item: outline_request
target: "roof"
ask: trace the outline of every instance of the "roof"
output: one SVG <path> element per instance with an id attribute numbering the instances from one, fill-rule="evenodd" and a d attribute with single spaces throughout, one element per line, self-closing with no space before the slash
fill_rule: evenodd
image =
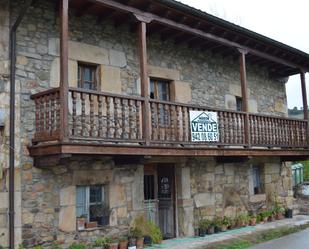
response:
<path id="1" fill-rule="evenodd" d="M 191 15 L 213 22 L 213 23 L 234 31 L 239 32 L 237 33 L 242 33 L 255 39 L 259 40 L 263 42 L 270 43 L 274 45 L 283 49 L 289 50 L 290 52 L 295 53 L 308 58 L 309 61 L 309 54 L 290 46 L 283 43 L 275 40 L 268 37 L 255 32 L 225 20 L 210 14 L 206 12 L 201 10 L 185 4 L 181 2 L 173 0 L 153 0 L 155 1 L 168 6 L 179 10 Z"/>

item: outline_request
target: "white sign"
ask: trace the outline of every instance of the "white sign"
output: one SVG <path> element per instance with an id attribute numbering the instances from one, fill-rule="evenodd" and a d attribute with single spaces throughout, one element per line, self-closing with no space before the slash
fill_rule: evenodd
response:
<path id="1" fill-rule="evenodd" d="M 196 142 L 204 142 L 202 141 L 211 142 L 217 142 L 219 141 L 218 120 L 217 114 L 216 112 L 196 111 L 190 111 L 190 117 L 191 137 L 191 141 Z"/>

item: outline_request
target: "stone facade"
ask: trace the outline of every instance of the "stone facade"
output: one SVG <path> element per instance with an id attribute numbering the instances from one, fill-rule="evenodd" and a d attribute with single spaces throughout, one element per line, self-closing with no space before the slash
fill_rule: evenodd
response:
<path id="1" fill-rule="evenodd" d="M 54 239 L 66 245 L 73 241 L 91 239 L 103 234 L 117 234 L 126 232 L 129 223 L 143 211 L 143 165 L 116 165 L 110 157 L 97 160 L 86 158 L 76 158 L 63 166 L 56 166 L 52 169 L 38 169 L 33 167 L 33 159 L 29 156 L 28 147 L 34 132 L 34 102 L 29 98 L 31 94 L 59 85 L 59 20 L 52 1 L 38 0 L 30 10 L 31 14 L 26 15 L 17 32 L 16 99 L 16 222 L 16 245 L 22 242 L 30 248 L 37 243 L 41 243 L 48 248 Z M 177 192 L 178 236 L 192 235 L 194 231 L 194 221 L 199 215 L 214 216 L 220 214 L 234 214 L 237 209 L 242 210 L 253 208 L 259 203 L 266 205 L 275 190 L 288 206 L 291 202 L 291 195 L 288 168 L 277 161 L 271 163 L 263 162 L 265 175 L 265 195 L 256 197 L 250 193 L 250 163 L 240 164 L 216 164 L 214 158 L 202 159 L 191 159 L 176 166 Z M 221 57 L 183 46 L 177 46 L 169 40 L 163 42 L 156 36 L 148 37 L 149 76 L 171 80 L 172 95 L 175 101 L 199 104 L 221 108 L 236 109 L 235 96 L 241 96 L 238 60 Z M 77 65 L 79 60 L 100 65 L 102 91 L 132 95 L 140 95 L 139 63 L 137 49 L 137 35 L 129 31 L 129 27 L 125 25 L 115 29 L 112 23 L 106 22 L 102 25 L 98 25 L 94 16 L 75 17 L 73 10 L 70 14 L 70 24 L 69 77 L 71 86 L 77 86 Z M 75 225 L 75 185 L 84 184 L 108 184 L 112 211 L 109 227 L 92 231 L 76 232 Z M 280 79 L 270 78 L 265 70 L 248 65 L 249 107 L 251 111 L 282 116 L 286 114 L 286 98 L 284 85 Z M 0 108 L 4 108 L 7 116 L 9 112 L 9 63 L 8 59 L 9 29 L 9 19 L 14 21 L 21 6 L 19 1 L 14 1 L 10 13 L 8 0 L 0 0 Z M 8 221 L 7 217 L 8 199 L 8 129 L 9 119 L 7 119 L 4 132 L 0 139 L 0 244 L 6 246 L 8 241 Z"/>

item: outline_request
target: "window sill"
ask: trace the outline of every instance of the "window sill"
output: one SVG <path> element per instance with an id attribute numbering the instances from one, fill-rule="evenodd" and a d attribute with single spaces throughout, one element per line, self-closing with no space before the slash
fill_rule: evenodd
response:
<path id="1" fill-rule="evenodd" d="M 76 230 L 79 232 L 88 232 L 98 230 L 103 230 L 109 228 L 109 226 L 99 226 L 97 227 L 91 228 L 87 228 L 80 230 Z"/>
<path id="2" fill-rule="evenodd" d="M 263 202 L 266 201 L 266 194 L 264 193 L 262 194 L 257 194 L 250 196 L 250 202 L 253 203 Z"/>

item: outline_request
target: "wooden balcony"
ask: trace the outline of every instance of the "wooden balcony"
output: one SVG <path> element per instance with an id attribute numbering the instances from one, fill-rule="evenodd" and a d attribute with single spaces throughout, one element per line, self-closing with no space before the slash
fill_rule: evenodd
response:
<path id="1" fill-rule="evenodd" d="M 73 88 L 69 88 L 68 113 L 63 122 L 60 118 L 61 105 L 59 88 L 32 95 L 32 98 L 35 102 L 36 111 L 35 120 L 36 131 L 34 135 L 31 153 L 35 156 L 47 154 L 69 153 L 86 154 L 114 154 L 139 155 L 225 155 L 234 156 L 263 155 L 309 155 L 308 146 L 308 122 L 304 120 L 291 119 L 212 108 L 195 105 L 153 100 L 149 102 L 151 124 L 145 124 L 143 109 L 145 102 L 144 97 L 127 96 Z M 218 115 L 219 133 L 219 142 L 191 142 L 189 115 L 190 110 L 216 111 Z M 60 142 L 61 122 L 68 123 L 68 135 L 65 141 Z M 143 125 L 150 129 L 150 140 L 147 144 L 147 139 L 143 133 Z M 56 144 L 61 145 L 63 150 L 55 147 Z"/>

